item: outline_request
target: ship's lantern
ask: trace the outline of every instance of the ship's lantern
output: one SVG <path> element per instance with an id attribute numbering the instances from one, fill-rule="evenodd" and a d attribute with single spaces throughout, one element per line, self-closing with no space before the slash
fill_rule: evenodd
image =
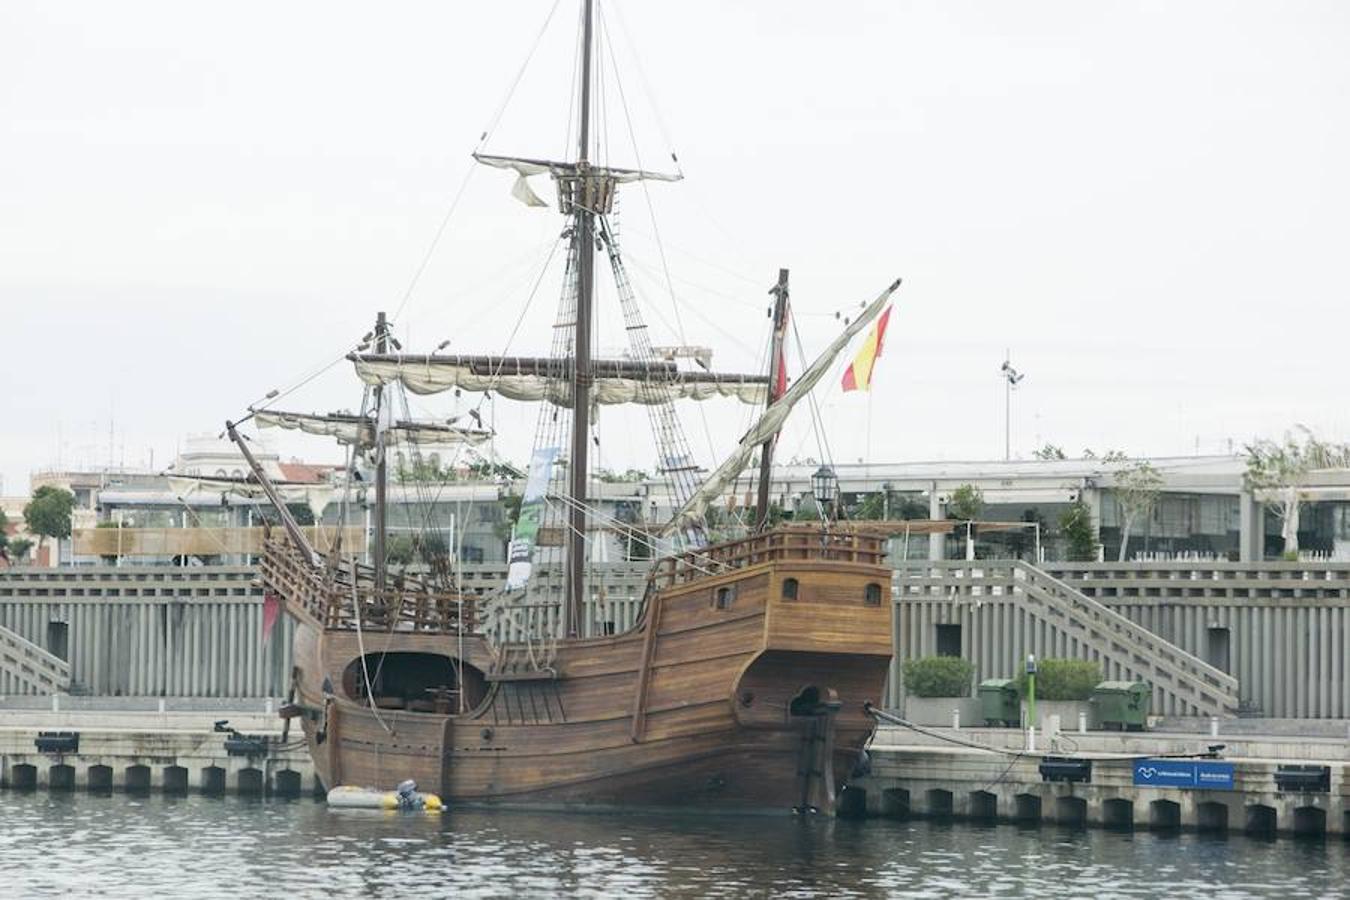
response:
<path id="1" fill-rule="evenodd" d="M 838 494 L 838 481 L 834 470 L 827 465 L 822 464 L 811 477 L 813 496 L 817 504 L 827 509 L 833 506 Z"/>

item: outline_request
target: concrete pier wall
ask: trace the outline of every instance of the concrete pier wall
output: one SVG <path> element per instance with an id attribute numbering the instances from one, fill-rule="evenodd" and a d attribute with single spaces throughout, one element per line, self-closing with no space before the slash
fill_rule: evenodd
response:
<path id="1" fill-rule="evenodd" d="M 252 584 L 256 571 L 246 567 L 189 568 L 107 568 L 93 569 L 13 570 L 0 576 L 0 624 L 71 663 L 72 692 L 111 696 L 249 697 L 283 696 L 288 686 L 292 624 L 286 616 L 278 620 L 267 643 L 262 642 L 262 592 Z M 17 679 L 0 674 L 0 695 L 26 693 L 29 689 Z"/>
<path id="2" fill-rule="evenodd" d="M 283 697 L 288 689 L 294 623 L 288 616 L 280 616 L 265 644 L 262 638 L 263 596 L 254 567 L 222 566 L 193 568 L 103 567 L 22 568 L 0 571 L 0 625 L 70 663 L 71 692 L 105 696 L 234 697 Z M 597 582 L 596 595 L 588 602 L 584 620 L 589 635 L 631 628 L 639 614 L 647 569 L 646 565 L 609 564 Z M 507 571 L 499 566 L 468 566 L 464 572 L 465 589 L 479 594 L 501 584 Z M 0 670 L 0 696 L 34 693 L 35 687 Z M 561 596 L 561 577 L 547 571 L 542 578 L 544 591 Z M 539 627 L 557 627 L 561 612 L 545 611 Z M 495 639 L 508 640 L 516 620 L 503 620 Z"/>
<path id="3" fill-rule="evenodd" d="M 1271 562 L 1254 564 L 1212 563 L 1080 563 L 1046 566 L 1053 574 L 1148 630 L 1239 678 L 1244 713 L 1281 718 L 1350 718 L 1350 563 Z"/>
<path id="4" fill-rule="evenodd" d="M 1237 714 L 1276 718 L 1350 719 L 1350 563 L 1307 564 L 1297 563 L 1090 564 L 1051 565 L 1045 569 L 1068 586 L 1216 670 L 1237 679 Z M 1026 653 L 1101 661 L 1106 679 L 1130 678 L 1129 651 L 1111 656 L 1083 643 L 1066 621 L 1037 614 L 1015 581 L 999 576 L 1009 565 L 998 561 L 910 563 L 898 571 L 895 586 L 898 606 L 895 637 L 898 660 L 956 649 L 976 664 L 976 679 L 1015 677 L 1022 669 Z M 1195 715 L 1184 698 L 1165 689 L 1163 680 L 1155 680 L 1154 715 Z M 897 707 L 904 690 L 897 676 L 892 680 L 890 698 Z"/>
<path id="5" fill-rule="evenodd" d="M 262 640 L 262 592 L 253 567 L 102 567 L 15 568 L 0 572 L 0 625 L 70 662 L 73 691 L 101 696 L 280 697 L 287 690 L 293 623 L 283 615 L 266 645 Z M 1058 578 L 1152 633 L 1238 679 L 1241 712 L 1267 717 L 1350 718 L 1350 563 L 1125 563 L 1074 563 L 1046 567 Z M 1070 632 L 1036 623 L 1009 597 L 961 590 L 951 568 L 972 564 L 946 563 L 931 566 L 921 592 L 906 596 L 897 577 L 896 649 L 900 659 L 939 651 L 939 625 L 976 664 L 979 678 L 1010 676 L 1021 667 L 1020 653 L 1035 646 L 1044 655 L 1077 655 L 1081 650 Z M 595 633 L 630 628 L 639 610 L 645 566 L 626 563 L 610 565 L 602 581 L 607 590 L 588 610 L 586 625 Z M 463 567 L 467 589 L 483 593 L 501 582 L 505 569 L 488 564 Z M 0 696 L 28 693 L 34 688 L 0 672 Z M 903 695 L 898 664 L 883 701 L 897 707 Z M 1156 714 L 1185 714 L 1159 703 Z"/>
<path id="6" fill-rule="evenodd" d="M 296 796 L 320 789 L 312 762 L 303 747 L 271 746 L 264 756 L 229 756 L 224 747 L 225 735 L 212 730 L 201 714 L 144 715 L 7 713 L 5 726 L 0 729 L 0 788 L 183 793 L 188 792 Z M 79 751 L 66 753 L 41 753 L 34 744 L 40 733 L 55 731 L 79 733 Z M 273 716 L 233 716 L 230 723 L 246 733 L 278 739 L 278 720 Z"/>
<path id="7" fill-rule="evenodd" d="M 871 752 L 871 774 L 849 788 L 860 793 L 848 802 L 872 815 L 952 817 L 1140 829 L 1180 829 L 1262 833 L 1350 834 L 1350 770 L 1345 742 L 1248 739 L 1226 742 L 1225 760 L 1235 765 L 1234 790 L 1199 790 L 1134 786 L 1132 761 L 1102 756 L 1135 753 L 1145 755 L 1204 750 L 1204 738 L 1167 736 L 1071 735 L 1080 755 L 1094 757 L 1090 783 L 1044 782 L 1037 757 L 1005 755 L 942 743 L 911 733 L 884 729 Z M 1279 791 L 1274 776 L 1280 764 L 1324 764 L 1331 768 L 1330 792 L 1287 793 Z M 1020 749 L 1021 733 L 963 729 L 945 734 Z"/>

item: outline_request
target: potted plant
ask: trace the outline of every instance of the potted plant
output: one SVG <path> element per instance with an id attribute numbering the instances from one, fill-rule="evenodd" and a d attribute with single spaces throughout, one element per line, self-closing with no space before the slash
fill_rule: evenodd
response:
<path id="1" fill-rule="evenodd" d="M 1040 660 L 1035 683 L 1037 728 L 1043 730 L 1050 716 L 1059 715 L 1062 729 L 1068 731 L 1077 730 L 1080 713 L 1087 714 L 1088 727 L 1095 727 L 1093 708 L 1090 701 L 1094 688 L 1104 679 L 1099 663 L 1077 659 L 1050 659 Z M 1025 722 L 1028 693 L 1028 675 L 1024 672 L 1017 677 L 1018 690 L 1023 699 L 1023 717 Z"/>
<path id="2" fill-rule="evenodd" d="M 980 722 L 979 702 L 971 693 L 974 663 L 961 657 L 947 656 L 930 656 L 906 660 L 902 670 L 906 694 L 905 717 L 916 724 L 934 726 L 951 726 L 954 712 L 958 712 L 962 723 L 974 725 Z"/>

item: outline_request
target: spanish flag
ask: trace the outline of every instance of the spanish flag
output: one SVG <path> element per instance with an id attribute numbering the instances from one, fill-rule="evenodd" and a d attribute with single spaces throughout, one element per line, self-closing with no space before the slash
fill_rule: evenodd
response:
<path id="1" fill-rule="evenodd" d="M 885 332 L 891 310 L 889 305 L 882 313 L 868 334 L 853 361 L 843 375 L 842 388 L 844 392 L 859 390 L 866 391 L 870 390 L 875 361 L 882 353 Z"/>

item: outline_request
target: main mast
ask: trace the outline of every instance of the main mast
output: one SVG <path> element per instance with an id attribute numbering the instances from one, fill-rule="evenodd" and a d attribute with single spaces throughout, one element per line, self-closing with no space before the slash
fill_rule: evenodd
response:
<path id="1" fill-rule="evenodd" d="M 577 250 L 577 291 L 572 402 L 573 424 L 570 456 L 568 586 L 564 616 L 567 637 L 581 637 L 581 617 L 585 602 L 585 566 L 586 558 L 589 414 L 589 397 L 591 382 L 591 330 L 594 259 L 594 211 L 590 206 L 591 192 L 585 189 L 589 164 L 589 125 L 593 18 L 592 0 L 584 0 L 584 15 L 579 114 L 578 194 L 574 205 L 574 238 Z"/>
<path id="2" fill-rule="evenodd" d="M 386 545 L 387 535 L 387 468 L 385 423 L 391 419 L 385 415 L 383 407 L 385 401 L 384 389 L 382 385 L 374 387 L 375 406 L 374 427 L 375 479 L 375 499 L 373 533 L 374 576 L 376 591 L 382 591 L 386 585 L 387 557 Z M 378 312 L 375 333 L 375 346 L 378 353 L 383 354 L 388 351 L 388 327 L 385 312 Z"/>

